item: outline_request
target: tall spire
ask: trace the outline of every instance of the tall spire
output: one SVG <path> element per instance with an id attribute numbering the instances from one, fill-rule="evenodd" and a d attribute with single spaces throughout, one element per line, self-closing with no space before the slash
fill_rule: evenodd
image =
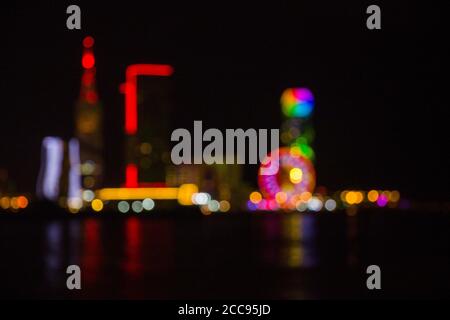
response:
<path id="1" fill-rule="evenodd" d="M 98 97 L 96 89 L 96 84 L 95 77 L 96 73 L 95 62 L 95 57 L 93 51 L 94 40 L 91 36 L 86 36 L 83 41 L 83 51 L 81 63 L 83 68 L 83 72 L 81 84 L 80 97 L 80 102 L 88 104 L 96 104 L 98 100 Z"/>
<path id="2" fill-rule="evenodd" d="M 81 62 L 83 70 L 81 80 L 80 95 L 76 105 L 76 135 L 80 144 L 81 172 L 83 178 L 82 185 L 84 189 L 93 189 L 101 186 L 101 178 L 103 169 L 102 152 L 103 145 L 102 132 L 102 108 L 98 96 L 96 85 L 96 76 L 95 57 L 93 52 L 94 40 L 91 36 L 86 36 L 83 41 L 83 50 Z"/>

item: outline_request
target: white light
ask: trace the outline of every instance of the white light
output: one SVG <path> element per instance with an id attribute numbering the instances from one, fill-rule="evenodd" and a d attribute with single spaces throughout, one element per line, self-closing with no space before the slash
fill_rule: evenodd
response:
<path id="1" fill-rule="evenodd" d="M 143 205 L 141 201 L 134 201 L 132 204 L 132 209 L 135 213 L 139 213 L 142 212 L 143 208 Z"/>
<path id="2" fill-rule="evenodd" d="M 322 201 L 318 198 L 316 197 L 312 197 L 308 202 L 308 208 L 309 210 L 317 212 L 321 210 L 323 206 L 323 205 Z"/>
<path id="3" fill-rule="evenodd" d="M 148 198 L 147 198 L 143 200 L 142 205 L 145 210 L 149 211 L 153 209 L 155 205 L 155 203 L 152 199 Z"/>
<path id="4" fill-rule="evenodd" d="M 216 200 L 213 200 L 209 201 L 208 205 L 208 209 L 213 212 L 214 212 L 218 211 L 220 207 L 220 203 Z"/>
<path id="5" fill-rule="evenodd" d="M 52 201 L 56 201 L 59 195 L 59 186 L 62 169 L 63 155 L 64 143 L 60 138 L 54 137 L 45 137 L 42 143 L 42 161 L 38 179 L 37 192 L 38 197 L 41 198 Z"/>
<path id="6" fill-rule="evenodd" d="M 83 175 L 92 175 L 94 173 L 95 169 L 95 163 L 92 161 L 89 160 L 87 161 L 81 165 L 81 171 Z"/>
<path id="7" fill-rule="evenodd" d="M 82 196 L 81 191 L 82 190 L 81 186 L 80 163 L 80 148 L 78 140 L 73 138 L 69 142 L 69 159 L 70 163 L 68 187 L 68 198 L 78 198 L 81 200 Z"/>
<path id="8" fill-rule="evenodd" d="M 307 204 L 304 202 L 299 201 L 296 206 L 296 209 L 300 212 L 302 212 L 306 211 L 307 207 Z"/>
<path id="9" fill-rule="evenodd" d="M 131 206 L 127 203 L 129 202 L 124 201 L 120 201 L 118 204 L 118 209 L 121 213 L 125 213 L 129 211 L 130 207 Z"/>
<path id="10" fill-rule="evenodd" d="M 95 197 L 95 195 L 93 191 L 91 190 L 84 190 L 82 194 L 82 197 L 84 201 L 91 202 Z"/>
<path id="11" fill-rule="evenodd" d="M 72 198 L 68 198 L 67 203 L 68 207 L 71 209 L 80 210 L 83 204 L 83 203 L 81 198 L 74 197 Z"/>
<path id="12" fill-rule="evenodd" d="M 207 205 L 211 197 L 210 196 L 208 193 L 203 193 L 203 192 L 201 193 L 194 193 L 192 196 L 192 201 L 194 204 L 201 205 Z"/>
<path id="13" fill-rule="evenodd" d="M 330 211 L 334 211 L 336 208 L 336 201 L 332 199 L 328 199 L 325 203 L 325 206 L 326 210 Z"/>

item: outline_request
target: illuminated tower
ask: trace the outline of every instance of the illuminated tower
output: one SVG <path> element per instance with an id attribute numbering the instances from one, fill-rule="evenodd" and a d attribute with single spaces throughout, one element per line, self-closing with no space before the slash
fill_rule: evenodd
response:
<path id="1" fill-rule="evenodd" d="M 88 36 L 83 41 L 83 52 L 81 61 L 83 69 L 83 73 L 81 83 L 80 95 L 76 105 L 76 136 L 79 142 L 81 171 L 82 179 L 82 187 L 88 189 L 98 188 L 102 182 L 103 161 L 102 160 L 102 148 L 103 144 L 102 137 L 102 109 L 98 97 L 95 78 L 96 76 L 95 59 L 93 51 L 94 39 Z"/>
<path id="2" fill-rule="evenodd" d="M 125 187 L 165 186 L 166 170 L 170 162 L 170 152 L 169 145 L 171 129 L 172 95 L 171 75 L 174 69 L 168 65 L 146 64 L 136 64 L 128 67 L 126 71 L 126 80 L 123 90 L 125 97 L 125 133 L 127 138 L 126 147 L 126 156 Z"/>
<path id="3" fill-rule="evenodd" d="M 248 205 L 249 210 L 263 209 L 266 210 L 276 210 L 280 208 L 292 210 L 296 208 L 299 210 L 306 204 L 314 190 L 316 181 L 314 165 L 313 166 L 314 152 L 310 145 L 314 136 L 314 132 L 311 124 L 309 120 L 314 108 L 314 98 L 312 92 L 306 88 L 289 88 L 284 91 L 281 97 L 281 106 L 283 117 L 281 140 L 284 146 L 279 149 L 279 169 L 277 173 L 271 174 L 261 174 L 263 164 L 259 172 L 258 182 L 264 197 L 263 201 L 255 192 L 250 198 Z"/>
<path id="4" fill-rule="evenodd" d="M 311 144 L 314 138 L 314 130 L 310 121 L 310 117 L 314 108 L 314 98 L 312 92 L 306 88 L 289 88 L 284 91 L 281 98 L 282 113 L 284 117 L 284 121 L 282 127 L 281 139 L 283 144 L 291 147 L 296 152 L 311 160 L 314 160 L 314 152 L 311 146 Z"/>

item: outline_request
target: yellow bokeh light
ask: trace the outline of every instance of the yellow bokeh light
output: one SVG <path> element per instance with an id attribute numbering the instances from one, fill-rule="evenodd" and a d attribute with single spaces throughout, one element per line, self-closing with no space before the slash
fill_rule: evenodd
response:
<path id="1" fill-rule="evenodd" d="M 221 202 L 220 200 L 219 206 L 219 210 L 222 212 L 228 212 L 230 209 L 230 203 L 226 200 L 222 200 Z"/>
<path id="2" fill-rule="evenodd" d="M 340 195 L 340 199 L 345 202 L 346 201 L 346 197 L 349 191 L 345 190 L 341 192 Z"/>
<path id="3" fill-rule="evenodd" d="M 377 191 L 375 190 L 371 190 L 370 192 L 369 190 L 367 197 L 370 202 L 376 202 L 378 198 L 378 196 L 379 196 Z"/>
<path id="4" fill-rule="evenodd" d="M 182 205 L 191 205 L 193 204 L 192 200 L 192 196 L 193 194 L 198 193 L 199 190 L 197 185 L 195 184 L 184 184 L 179 187 L 178 194 L 178 202 Z"/>
<path id="5" fill-rule="evenodd" d="M 362 192 L 358 191 L 355 192 L 356 199 L 355 203 L 358 204 L 362 202 L 364 198 L 364 196 Z"/>
<path id="6" fill-rule="evenodd" d="M 345 196 L 345 201 L 349 204 L 355 204 L 357 202 L 358 198 L 357 193 L 353 191 L 348 191 Z"/>
<path id="7" fill-rule="evenodd" d="M 299 168 L 292 168 L 289 173 L 290 181 L 295 184 L 297 184 L 301 182 L 303 175 L 303 173 L 301 169 Z"/>
<path id="8" fill-rule="evenodd" d="M 301 155 L 301 151 L 299 147 L 298 146 L 294 146 L 290 148 L 290 152 L 291 156 L 295 157 L 299 157 Z"/>
<path id="9" fill-rule="evenodd" d="M 255 191 L 250 194 L 249 198 L 252 203 L 257 204 L 262 201 L 262 196 L 259 192 Z"/>
<path id="10" fill-rule="evenodd" d="M 91 204 L 93 210 L 97 212 L 101 211 L 103 208 L 103 202 L 99 199 L 94 199 Z"/>

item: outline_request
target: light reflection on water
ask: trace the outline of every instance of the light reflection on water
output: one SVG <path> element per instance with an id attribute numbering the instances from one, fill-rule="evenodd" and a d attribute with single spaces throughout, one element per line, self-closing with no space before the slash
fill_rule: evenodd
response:
<path id="1" fill-rule="evenodd" d="M 295 214 L 273 213 L 212 215 L 207 217 L 141 216 L 116 217 L 106 216 L 77 217 L 51 220 L 26 217 L 0 220 L 0 272 L 2 276 L 1 291 L 4 297 L 69 298 L 111 298 L 182 299 L 229 298 L 277 299 L 369 297 L 365 286 L 366 266 L 376 262 L 383 266 L 384 279 L 392 285 L 382 290 L 393 297 L 404 296 L 410 292 L 419 297 L 439 286 L 446 289 L 450 261 L 445 253 L 449 252 L 449 233 L 450 219 L 444 216 L 408 215 L 401 213 L 367 213 L 349 217 L 345 213 Z M 66 267 L 72 264 L 80 265 L 82 274 L 82 291 L 71 291 L 66 288 Z M 411 287 L 411 275 L 424 281 Z M 401 270 L 411 268 L 409 276 L 402 276 Z M 438 290 L 437 296 L 445 296 L 449 291 Z M 417 251 L 417 247 L 426 249 Z"/>
<path id="2" fill-rule="evenodd" d="M 257 275 L 258 270 L 311 268 L 316 266 L 318 262 L 316 243 L 316 217 L 312 215 L 289 214 L 273 215 L 268 214 L 257 220 L 249 219 L 226 222 L 209 218 L 194 220 L 156 219 L 133 217 L 111 220 L 95 218 L 50 222 L 45 229 L 46 246 L 44 267 L 46 278 L 50 285 L 64 289 L 66 276 L 65 269 L 70 264 L 80 265 L 82 272 L 82 289 L 97 298 L 110 295 L 136 298 L 153 297 L 168 297 L 182 285 L 178 280 L 186 282 L 185 273 L 188 277 L 211 277 L 207 286 L 215 281 L 216 273 L 237 269 L 248 270 L 254 268 Z M 195 283 L 195 279 L 186 281 Z"/>
<path id="3" fill-rule="evenodd" d="M 61 271 L 63 267 L 63 226 L 62 222 L 52 222 L 47 225 L 45 232 L 46 238 L 45 263 L 45 278 L 49 285 L 53 287 L 57 285 L 61 280 Z"/>
<path id="4" fill-rule="evenodd" d="M 263 238 L 265 242 L 262 255 L 264 263 L 274 266 L 282 266 L 290 268 L 296 268 L 303 267 L 308 268 L 316 266 L 318 261 L 317 250 L 315 245 L 316 235 L 316 216 L 312 215 L 286 214 L 280 216 L 266 216 L 263 222 Z"/>

